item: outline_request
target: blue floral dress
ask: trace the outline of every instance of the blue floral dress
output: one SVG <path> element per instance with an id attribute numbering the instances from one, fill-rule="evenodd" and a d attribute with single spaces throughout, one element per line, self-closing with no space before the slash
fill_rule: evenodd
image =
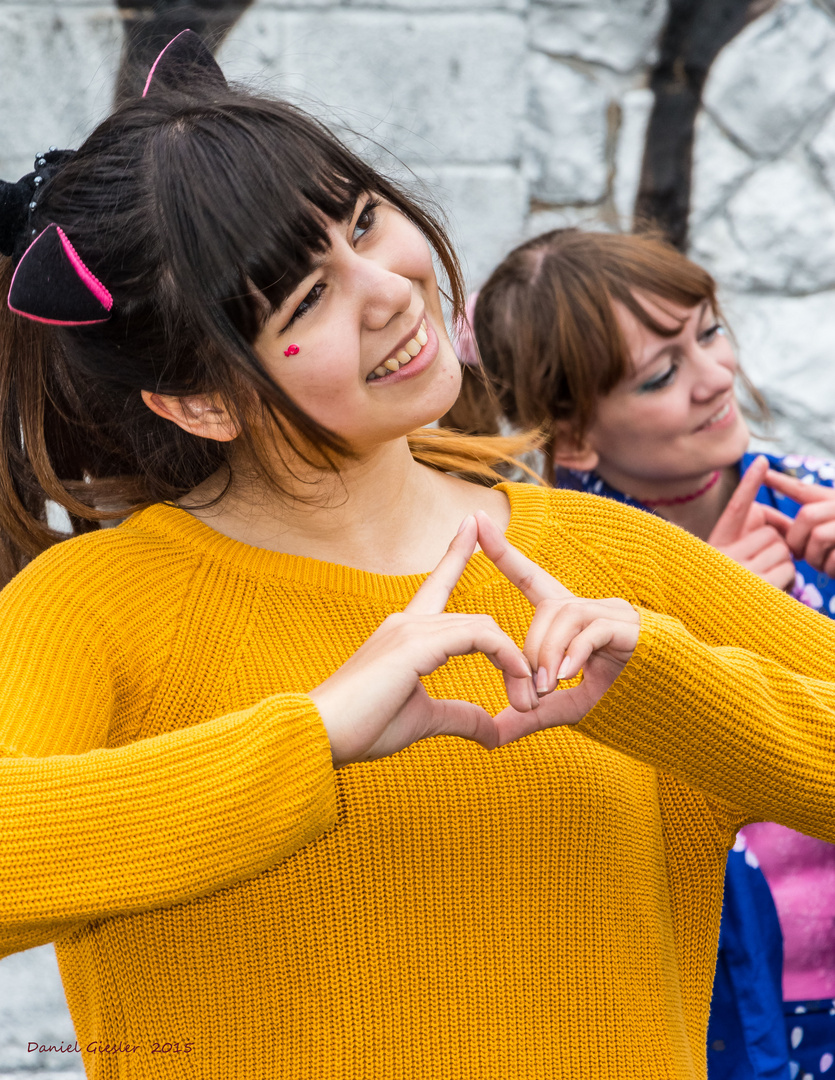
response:
<path id="1" fill-rule="evenodd" d="M 835 1080 L 835 1000 L 782 1002 L 782 935 L 771 892 L 757 862 L 740 835 L 728 859 L 713 999 L 708 1029 L 708 1080 Z M 829 617 L 835 618 L 835 580 L 817 571 L 802 560 L 795 560 L 796 579 L 791 593 L 799 601 Z M 767 456 L 773 469 L 807 482 L 832 487 L 835 483 L 835 463 L 806 455 Z M 613 488 L 595 473 L 556 468 L 554 486 L 601 495 L 651 513 L 643 503 Z M 794 519 L 801 504 L 762 485 L 755 501 L 772 506 Z M 738 462 L 741 476 L 759 454 L 749 452 Z"/>

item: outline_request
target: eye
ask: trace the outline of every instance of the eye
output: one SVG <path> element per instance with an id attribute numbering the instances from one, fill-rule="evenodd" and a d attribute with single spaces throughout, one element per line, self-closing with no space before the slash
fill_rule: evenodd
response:
<path id="1" fill-rule="evenodd" d="M 301 301 L 284 327 L 281 332 L 283 333 L 299 319 L 304 317 L 319 301 L 325 289 L 324 283 L 317 283 Z"/>
<path id="2" fill-rule="evenodd" d="M 353 237 L 354 243 L 360 239 L 373 228 L 377 220 L 377 216 L 376 212 L 381 202 L 377 199 L 369 199 L 363 208 L 354 226 Z"/>
<path id="3" fill-rule="evenodd" d="M 669 369 L 660 375 L 642 384 L 639 388 L 639 392 L 650 392 L 662 389 L 669 385 L 673 380 L 678 369 L 678 363 L 672 363 Z"/>
<path id="4" fill-rule="evenodd" d="M 720 323 L 715 323 L 707 328 L 700 334 L 699 339 L 701 342 L 709 345 L 718 337 L 724 336 L 726 333 L 725 329 Z"/>

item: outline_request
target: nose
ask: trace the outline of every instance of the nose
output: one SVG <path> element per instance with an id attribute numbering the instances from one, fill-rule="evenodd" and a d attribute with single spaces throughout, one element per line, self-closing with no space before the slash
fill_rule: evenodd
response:
<path id="1" fill-rule="evenodd" d="M 717 356 L 715 352 L 701 347 L 696 343 L 693 355 L 695 374 L 692 390 L 693 399 L 701 403 L 708 402 L 732 388 L 734 381 L 736 365 L 732 354 Z"/>
<path id="2" fill-rule="evenodd" d="M 389 268 L 384 262 L 357 255 L 355 285 L 360 292 L 363 316 L 363 323 L 368 329 L 377 330 L 384 328 L 397 316 L 408 311 L 412 305 L 413 289 L 411 280 Z"/>

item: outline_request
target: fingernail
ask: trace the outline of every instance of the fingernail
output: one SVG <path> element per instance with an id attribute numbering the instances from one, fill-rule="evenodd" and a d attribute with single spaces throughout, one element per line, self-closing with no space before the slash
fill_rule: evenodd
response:
<path id="1" fill-rule="evenodd" d="M 559 681 L 566 677 L 571 667 L 571 659 L 567 654 L 564 658 L 557 675 L 557 680 Z"/>
<path id="2" fill-rule="evenodd" d="M 457 531 L 456 536 L 463 532 L 469 524 L 473 519 L 472 515 L 469 515 L 464 518 L 459 527 Z"/>
<path id="3" fill-rule="evenodd" d="M 538 669 L 536 679 L 536 689 L 539 695 L 543 695 L 549 693 L 549 685 L 547 669 L 541 665 Z"/>
<path id="4" fill-rule="evenodd" d="M 532 681 L 530 685 L 531 705 L 532 709 L 538 708 L 540 703 L 538 693 L 537 695 L 536 689 Z"/>

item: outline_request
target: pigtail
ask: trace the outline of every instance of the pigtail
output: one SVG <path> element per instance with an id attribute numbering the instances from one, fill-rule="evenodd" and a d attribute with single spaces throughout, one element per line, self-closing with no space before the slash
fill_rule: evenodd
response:
<path id="1" fill-rule="evenodd" d="M 118 511 L 96 507 L 93 502 L 107 497 L 99 485 L 91 484 L 88 469 L 95 454 L 95 436 L 84 417 L 81 402 L 74 400 L 70 381 L 61 378 L 66 363 L 57 332 L 50 327 L 13 315 L 4 304 L 0 305 L 0 535 L 0 585 L 4 584 L 33 558 L 60 540 L 94 529 L 101 520 L 124 515 L 124 510 Z M 64 508 L 69 516 L 70 532 L 60 531 L 49 524 L 47 508 L 49 500 Z M 12 260 L 3 258 L 0 262 L 0 295 L 7 296 L 13 271 Z"/>

